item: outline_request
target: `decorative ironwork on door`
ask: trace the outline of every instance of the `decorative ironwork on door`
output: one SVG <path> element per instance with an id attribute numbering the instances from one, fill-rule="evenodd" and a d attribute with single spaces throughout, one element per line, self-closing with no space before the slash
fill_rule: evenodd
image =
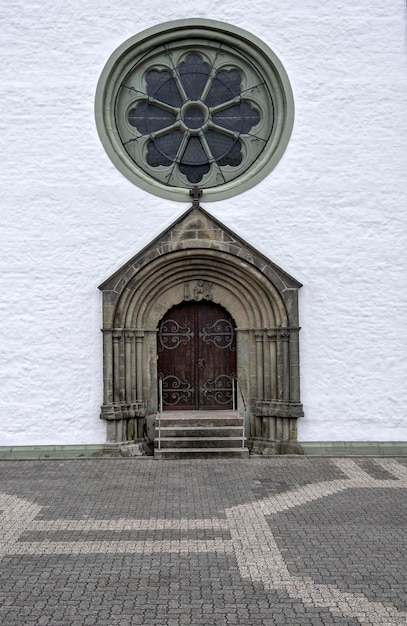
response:
<path id="1" fill-rule="evenodd" d="M 185 325 L 181 325 L 175 320 L 169 319 L 161 323 L 159 334 L 159 344 L 158 351 L 160 352 L 165 349 L 172 350 L 178 348 L 180 344 L 186 345 L 187 343 L 195 334 Z"/>
<path id="2" fill-rule="evenodd" d="M 218 319 L 213 325 L 206 324 L 199 335 L 205 343 L 213 343 L 217 348 L 235 350 L 234 343 L 234 329 L 230 320 L 224 319 Z"/>
<path id="3" fill-rule="evenodd" d="M 232 407 L 233 379 L 236 375 L 236 344 L 234 322 L 223 307 L 208 301 L 194 302 L 188 301 L 174 307 L 169 311 L 160 324 L 158 336 L 158 370 L 163 382 L 163 405 L 166 410 L 195 409 L 227 409 Z"/>

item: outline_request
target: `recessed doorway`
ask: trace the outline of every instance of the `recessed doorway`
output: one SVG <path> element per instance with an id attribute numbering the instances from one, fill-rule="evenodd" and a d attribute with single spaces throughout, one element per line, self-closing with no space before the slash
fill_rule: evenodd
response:
<path id="1" fill-rule="evenodd" d="M 162 319 L 159 326 L 157 351 L 158 357 L 158 372 L 162 382 L 163 410 L 227 410 L 232 408 L 234 387 L 233 380 L 236 376 L 236 338 L 234 321 L 228 312 L 221 306 L 210 301 L 187 301 L 171 308 Z"/>

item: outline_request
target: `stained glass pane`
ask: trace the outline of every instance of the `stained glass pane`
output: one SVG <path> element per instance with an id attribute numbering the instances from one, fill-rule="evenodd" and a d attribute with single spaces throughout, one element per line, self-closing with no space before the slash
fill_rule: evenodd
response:
<path id="1" fill-rule="evenodd" d="M 194 129 L 200 128 L 205 121 L 205 117 L 203 111 L 195 107 L 193 107 L 188 109 L 183 117 L 185 123 L 189 128 Z"/>
<path id="2" fill-rule="evenodd" d="M 209 172 L 210 166 L 206 155 L 203 149 L 200 139 L 197 137 L 190 137 L 185 151 L 183 155 L 179 166 L 180 172 L 186 175 L 189 182 L 196 183 L 200 182 L 205 174 Z"/>
<path id="3" fill-rule="evenodd" d="M 178 107 L 182 105 L 182 99 L 177 86 L 176 82 L 168 70 L 159 71 L 154 69 L 147 72 L 146 80 L 147 80 L 147 94 L 163 102 L 172 106 Z"/>
<path id="4" fill-rule="evenodd" d="M 180 172 L 184 174 L 187 178 L 189 182 L 195 184 L 199 183 L 202 179 L 204 175 L 208 173 L 210 168 L 209 164 L 204 164 L 196 166 L 190 165 L 186 165 L 180 164 L 179 168 Z"/>
<path id="5" fill-rule="evenodd" d="M 218 72 L 212 84 L 205 102 L 208 106 L 213 107 L 228 101 L 241 93 L 241 74 L 236 70 L 231 70 L 227 71 L 223 70 L 223 71 Z"/>
<path id="6" fill-rule="evenodd" d="M 160 130 L 174 123 L 176 118 L 172 113 L 159 108 L 146 102 L 140 104 L 129 112 L 128 120 L 130 124 L 138 129 L 140 133 L 145 134 L 159 130 Z"/>
<path id="7" fill-rule="evenodd" d="M 242 102 L 240 106 L 243 118 L 243 122 L 241 132 L 243 133 L 247 133 L 252 130 L 252 128 L 258 124 L 260 120 L 260 114 L 258 110 L 254 108 L 247 102 Z"/>
<path id="8" fill-rule="evenodd" d="M 242 159 L 241 152 L 241 146 L 240 142 L 231 137 L 222 134 L 213 130 L 209 130 L 205 135 L 206 140 L 213 156 L 215 158 L 219 165 L 239 165 Z"/>
<path id="9" fill-rule="evenodd" d="M 182 157 L 181 162 L 182 164 L 195 165 L 206 163 L 209 161 L 203 149 L 200 139 L 197 137 L 190 137 L 185 151 Z"/>
<path id="10" fill-rule="evenodd" d="M 174 131 L 148 142 L 148 151 L 147 160 L 148 164 L 154 167 L 161 165 L 170 165 L 176 157 L 183 138 L 183 133 L 179 131 Z"/>
<path id="11" fill-rule="evenodd" d="M 228 154 L 221 158 L 217 161 L 220 166 L 224 166 L 227 165 L 235 167 L 241 164 L 242 160 L 241 145 L 241 141 L 236 141 L 232 148 L 228 153 Z"/>
<path id="12" fill-rule="evenodd" d="M 203 90 L 207 82 L 211 67 L 204 62 L 201 56 L 197 54 L 189 54 L 184 62 L 181 63 L 177 68 L 184 88 L 188 98 L 191 100 L 198 100 L 201 98 Z"/>
<path id="13" fill-rule="evenodd" d="M 150 141 L 148 147 L 147 158 L 147 162 L 150 166 L 157 167 L 161 165 L 170 165 L 172 161 L 166 157 L 159 151 L 154 143 Z"/>
<path id="14" fill-rule="evenodd" d="M 250 104 L 246 102 L 242 102 L 238 104 L 218 112 L 213 115 L 213 121 L 217 124 L 231 130 L 242 133 L 248 133 L 253 126 L 257 125 L 260 120 L 260 116 L 258 111 L 250 106 Z"/>

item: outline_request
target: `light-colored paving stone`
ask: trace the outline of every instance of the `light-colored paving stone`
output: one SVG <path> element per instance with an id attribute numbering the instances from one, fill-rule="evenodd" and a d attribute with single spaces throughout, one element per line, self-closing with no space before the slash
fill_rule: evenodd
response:
<path id="1" fill-rule="evenodd" d="M 351 588 L 348 573 L 338 575 L 338 584 L 313 580 L 315 565 L 299 574 L 293 570 L 299 565 L 282 547 L 277 521 L 303 511 L 312 514 L 322 502 L 329 516 L 336 498 L 349 498 L 344 501 L 350 516 L 354 510 L 352 506 L 364 501 L 369 508 L 370 519 L 358 519 L 372 538 L 370 545 L 376 551 L 386 532 L 403 556 L 407 548 L 407 521 L 401 518 L 399 509 L 393 513 L 399 521 L 385 528 L 374 522 L 377 511 L 375 494 L 407 499 L 407 467 L 403 459 L 373 459 L 367 471 L 354 459 L 253 459 L 249 461 L 192 461 L 156 463 L 127 461 L 74 461 L 55 464 L 59 488 L 77 471 L 78 491 L 72 485 L 72 516 L 70 516 L 70 499 L 63 496 L 59 502 L 47 490 L 47 483 L 52 492 L 54 476 L 46 471 L 54 462 L 0 463 L 5 491 L 0 494 L 0 554 L 13 577 L 0 612 L 1 624 L 87 624 L 95 596 L 100 602 L 92 610 L 98 624 L 128 623 L 169 624 L 359 624 L 407 625 L 407 606 L 403 606 L 402 589 L 398 585 L 396 605 L 388 599 L 393 596 L 391 587 L 384 593 L 380 585 L 380 572 L 375 572 L 368 551 L 365 562 L 351 572 L 366 586 L 366 593 Z M 325 572 L 346 570 L 346 558 L 352 558 L 345 535 L 338 536 L 338 555 L 322 515 L 315 521 L 321 525 L 321 537 L 328 537 L 326 553 L 322 549 L 322 579 Z M 138 575 L 113 587 L 102 582 L 109 577 L 109 565 L 119 579 L 136 564 Z M 151 582 L 164 597 L 153 606 L 146 600 Z M 77 559 L 84 559 L 90 577 L 90 588 L 86 589 Z M 61 590 L 56 579 L 51 586 L 50 576 L 65 578 L 70 569 L 69 585 Z M 60 593 L 59 612 L 53 611 L 53 587 Z M 12 465 L 19 467 L 19 478 L 8 475 Z M 100 485 L 97 478 L 106 482 L 102 494 L 92 493 Z M 121 489 L 133 495 L 131 502 L 123 498 Z M 300 546 L 307 558 L 307 544 Z M 81 497 L 86 512 L 81 516 Z M 404 558 L 404 574 L 407 575 L 407 560 Z M 30 583 L 23 590 L 18 583 Z M 123 622 L 115 621 L 124 612 Z M 134 480 L 131 490 L 126 480 Z M 152 502 L 144 494 L 148 488 Z M 61 563 L 67 568 L 62 576 Z M 259 591 L 252 596 L 253 585 Z M 310 480 L 302 470 L 310 472 Z"/>

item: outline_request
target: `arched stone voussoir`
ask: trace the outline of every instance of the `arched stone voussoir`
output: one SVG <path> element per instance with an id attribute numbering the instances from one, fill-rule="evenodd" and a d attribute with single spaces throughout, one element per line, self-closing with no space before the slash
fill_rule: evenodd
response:
<path id="1" fill-rule="evenodd" d="M 189 254 L 187 259 L 181 250 L 156 259 L 140 271 L 128 284 L 117 304 L 114 322 L 114 327 L 155 328 L 163 315 L 171 307 L 185 300 L 202 299 L 211 300 L 227 308 L 234 318 L 238 327 L 257 329 L 289 325 L 289 317 L 284 301 L 274 286 L 254 266 L 246 266 L 243 270 L 240 262 L 232 255 L 211 250 L 194 249 L 194 254 Z"/>

